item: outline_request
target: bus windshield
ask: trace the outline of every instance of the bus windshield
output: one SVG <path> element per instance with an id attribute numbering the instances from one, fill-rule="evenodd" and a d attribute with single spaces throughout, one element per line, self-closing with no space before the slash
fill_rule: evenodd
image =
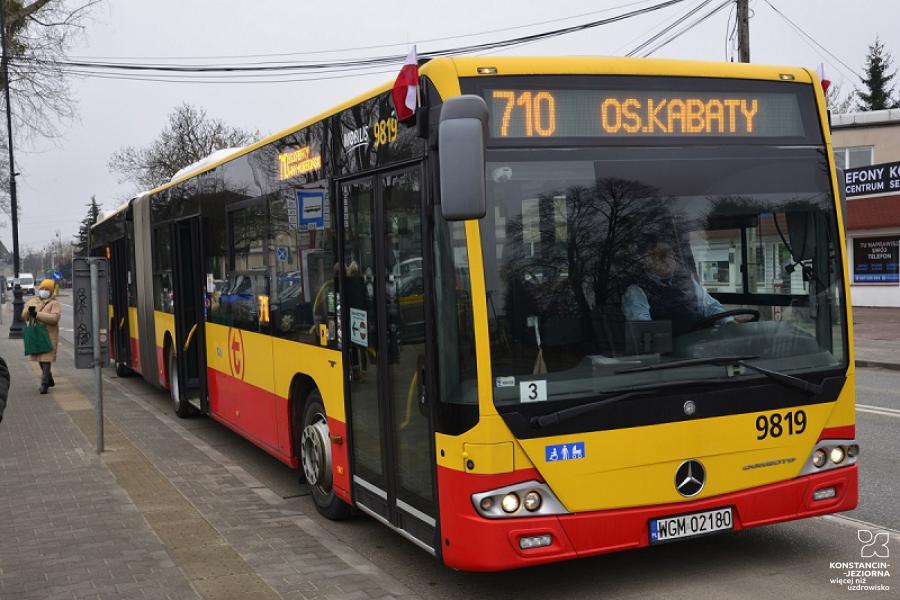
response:
<path id="1" fill-rule="evenodd" d="M 721 365 L 697 364 L 675 369 L 628 371 L 632 369 L 677 360 L 733 356 L 754 357 L 753 365 L 794 373 L 843 367 L 846 359 L 838 230 L 826 156 L 822 147 L 724 146 L 494 149 L 487 154 L 488 211 L 481 224 L 495 403 L 502 404 L 548 400 L 576 400 L 641 385 L 691 379 L 759 376 L 751 371 L 737 375 Z"/>

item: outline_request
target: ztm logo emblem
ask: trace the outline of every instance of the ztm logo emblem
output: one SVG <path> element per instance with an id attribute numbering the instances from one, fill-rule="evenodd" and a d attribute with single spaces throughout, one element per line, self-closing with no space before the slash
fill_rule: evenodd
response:
<path id="1" fill-rule="evenodd" d="M 241 331 L 238 329 L 229 329 L 228 348 L 230 369 L 233 376 L 239 379 L 243 380 L 245 371 L 245 357 L 244 344 Z"/>
<path id="2" fill-rule="evenodd" d="M 874 533 L 869 530 L 858 530 L 858 539 L 863 545 L 861 549 L 861 558 L 889 558 L 889 551 L 888 544 L 890 540 L 890 536 L 888 532 L 880 532 Z"/>

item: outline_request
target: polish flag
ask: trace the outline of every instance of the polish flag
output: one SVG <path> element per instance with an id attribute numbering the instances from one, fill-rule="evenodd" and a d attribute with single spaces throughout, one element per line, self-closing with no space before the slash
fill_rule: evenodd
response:
<path id="1" fill-rule="evenodd" d="M 400 71 L 392 89 L 392 97 L 398 119 L 402 122 L 414 115 L 417 104 L 418 83 L 419 79 L 416 48 L 414 45 L 410 51 L 403 66 Z"/>
<path id="2" fill-rule="evenodd" d="M 817 73 L 821 81 L 822 89 L 823 87 L 823 93 L 827 93 L 828 89 L 831 84 L 830 80 L 826 79 L 824 69 L 824 63 L 820 63 Z"/>

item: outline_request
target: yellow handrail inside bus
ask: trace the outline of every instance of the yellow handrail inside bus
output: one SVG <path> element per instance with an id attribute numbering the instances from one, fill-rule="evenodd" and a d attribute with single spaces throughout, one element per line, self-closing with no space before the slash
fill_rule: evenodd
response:
<path id="1" fill-rule="evenodd" d="M 188 335 L 183 348 L 183 351 L 186 352 L 191 342 L 193 336 L 196 331 L 198 325 L 196 322 L 191 329 Z"/>
<path id="2" fill-rule="evenodd" d="M 415 392 L 417 387 L 418 375 L 418 368 L 411 379 L 408 390 L 407 399 L 406 413 L 404 421 L 399 425 L 399 429 L 405 429 L 409 424 L 412 418 L 414 399 L 415 401 Z"/>

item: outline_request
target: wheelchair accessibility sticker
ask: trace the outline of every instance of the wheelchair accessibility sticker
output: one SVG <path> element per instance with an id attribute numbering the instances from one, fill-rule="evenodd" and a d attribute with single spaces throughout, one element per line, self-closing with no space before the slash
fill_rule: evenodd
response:
<path id="1" fill-rule="evenodd" d="M 546 462 L 553 462 L 580 459 L 585 458 L 585 447 L 584 442 L 576 442 L 569 444 L 550 445 L 545 447 L 545 458 Z"/>

